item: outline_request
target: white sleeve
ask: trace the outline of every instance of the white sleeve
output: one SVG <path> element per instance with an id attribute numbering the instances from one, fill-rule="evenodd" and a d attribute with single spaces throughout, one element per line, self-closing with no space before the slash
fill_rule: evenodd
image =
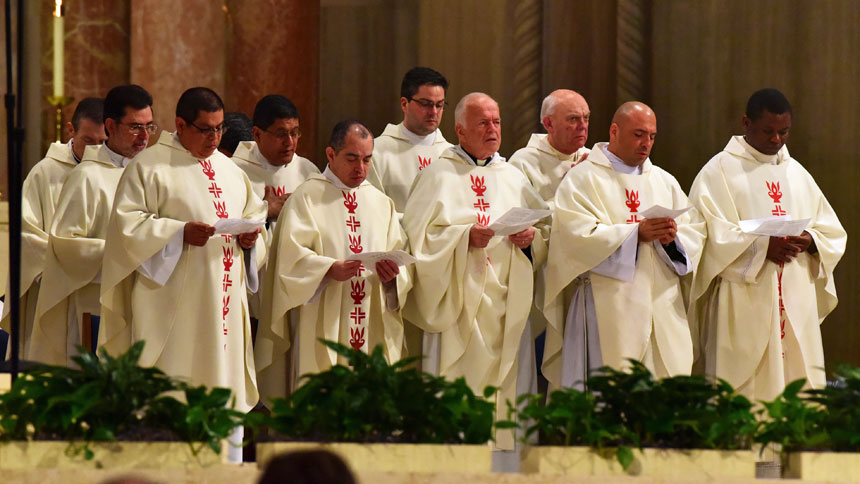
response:
<path id="1" fill-rule="evenodd" d="M 182 253 L 184 232 L 183 230 L 179 230 L 162 249 L 140 265 L 136 270 L 141 274 L 154 282 L 160 286 L 164 285 L 170 277 Z"/>
<path id="2" fill-rule="evenodd" d="M 660 258 L 662 260 L 680 276 L 686 275 L 692 271 L 692 264 L 684 248 L 680 238 L 676 237 L 674 241 L 676 249 L 684 258 L 683 262 L 671 259 L 663 246 L 658 240 L 654 240 L 653 243 Z"/>
<path id="3" fill-rule="evenodd" d="M 627 238 L 617 250 L 590 271 L 597 274 L 628 282 L 632 281 L 635 272 L 636 260 L 638 249 L 638 226 Z"/>

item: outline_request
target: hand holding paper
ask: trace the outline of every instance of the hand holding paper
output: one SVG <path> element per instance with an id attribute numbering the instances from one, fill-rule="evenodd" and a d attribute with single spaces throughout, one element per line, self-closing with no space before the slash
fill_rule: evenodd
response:
<path id="1" fill-rule="evenodd" d="M 739 225 L 743 232 L 756 235 L 763 235 L 775 237 L 800 236 L 811 221 L 811 219 L 792 220 L 789 214 L 785 216 L 773 216 L 756 219 L 740 220 Z"/>
<path id="2" fill-rule="evenodd" d="M 639 213 L 647 219 L 666 218 L 674 219 L 690 210 L 692 206 L 681 209 L 673 209 L 664 207 L 658 204 L 656 204 L 651 207 Z"/>
<path id="3" fill-rule="evenodd" d="M 393 250 L 395 251 L 379 252 L 364 252 L 350 255 L 346 260 L 356 260 L 361 261 L 367 270 L 375 270 L 376 263 L 383 260 L 390 260 L 399 266 L 405 266 L 416 262 L 416 259 L 410 254 L 402 250 Z"/>
<path id="4" fill-rule="evenodd" d="M 226 234 L 235 235 L 253 232 L 265 225 L 265 221 L 261 221 L 246 219 L 231 219 L 219 219 L 215 224 L 215 234 Z"/>
<path id="5" fill-rule="evenodd" d="M 544 218 L 551 215 L 553 211 L 547 210 L 532 209 L 520 207 L 512 208 L 488 227 L 494 231 L 494 236 L 507 236 L 521 232 L 534 224 Z"/>

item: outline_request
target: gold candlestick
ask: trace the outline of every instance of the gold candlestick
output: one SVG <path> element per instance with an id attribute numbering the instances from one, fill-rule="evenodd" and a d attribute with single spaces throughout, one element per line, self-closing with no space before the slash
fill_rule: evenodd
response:
<path id="1" fill-rule="evenodd" d="M 69 96 L 49 96 L 47 99 L 49 103 L 55 110 L 55 138 L 58 142 L 62 141 L 62 136 L 63 118 L 62 109 L 73 102 L 74 98 Z"/>

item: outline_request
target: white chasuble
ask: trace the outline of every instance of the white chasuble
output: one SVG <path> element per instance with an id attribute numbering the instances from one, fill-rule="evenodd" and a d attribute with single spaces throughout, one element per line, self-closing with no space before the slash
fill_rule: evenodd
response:
<path id="1" fill-rule="evenodd" d="M 119 182 L 106 238 L 102 277 L 100 345 L 115 354 L 124 351 L 134 342 L 145 340 L 146 344 L 140 364 L 157 366 L 171 376 L 187 378 L 191 383 L 230 388 L 236 397 L 237 409 L 248 411 L 258 402 L 246 292 L 246 260 L 236 236 L 214 235 L 201 247 L 182 243 L 180 257 L 162 285 L 144 275 L 139 268 L 182 235 L 186 222 L 198 221 L 213 225 L 221 218 L 265 219 L 266 205 L 254 192 L 247 176 L 228 158 L 216 151 L 208 159 L 198 159 L 185 149 L 174 134 L 163 132 L 157 144 L 140 153 L 125 170 Z M 264 232 L 254 247 L 257 264 L 262 265 L 266 246 Z"/>
<path id="2" fill-rule="evenodd" d="M 565 326 L 571 305 L 596 316 L 597 335 L 584 335 L 582 341 L 599 341 L 598 350 L 603 364 L 616 368 L 624 368 L 630 359 L 642 361 L 660 376 L 690 374 L 693 360 L 693 345 L 686 315 L 687 305 L 683 285 L 687 282 L 678 274 L 686 274 L 696 267 L 705 234 L 705 223 L 694 209 L 676 217 L 678 229 L 676 246 L 685 254 L 687 270 L 680 272 L 671 264 L 664 248 L 657 242 L 638 242 L 638 223 L 642 221 L 641 212 L 654 205 L 675 209 L 688 208 L 689 202 L 675 178 L 648 160 L 641 166 L 642 174 L 627 174 L 616 171 L 603 152 L 604 143 L 597 143 L 586 160 L 570 171 L 558 188 L 546 274 L 546 294 L 542 305 L 548 324 L 543 366 L 544 375 L 555 388 L 562 384 L 563 362 L 587 357 L 585 355 L 563 355 L 563 343 L 571 340 L 569 331 L 588 331 L 587 324 L 572 329 Z M 633 244 L 627 271 L 609 271 L 602 269 L 622 252 L 626 242 Z M 564 351 L 571 351 L 570 347 L 564 344 Z"/>
<path id="3" fill-rule="evenodd" d="M 123 168 L 114 164 L 105 145 L 87 147 L 81 162 L 68 176 L 62 190 L 51 230 L 44 274 L 34 325 L 31 359 L 45 363 L 60 365 L 71 364 L 71 357 L 78 353 L 73 346 L 66 345 L 69 340 L 82 345 L 81 330 L 83 313 L 100 314 L 98 278 L 101 272 L 105 238 L 115 193 Z"/>
<path id="4" fill-rule="evenodd" d="M 405 249 L 407 241 L 391 200 L 366 181 L 355 188 L 346 187 L 328 170 L 322 175 L 315 175 L 295 190 L 285 205 L 279 218 L 264 286 L 266 304 L 262 312 L 255 350 L 261 393 L 264 399 L 285 396 L 301 384 L 301 375 L 324 371 L 337 364 L 347 364 L 346 360 L 321 343 L 320 339 L 331 340 L 367 353 L 380 344 L 389 362 L 397 362 L 401 356 L 403 329 L 398 302 L 402 305 L 411 286 L 408 267 L 401 267 L 396 279 L 396 294 L 389 294 L 393 304 L 387 304 L 385 290 L 373 268 L 361 267 L 357 276 L 342 282 L 325 277 L 334 261 L 343 260 L 354 254 Z M 298 321 L 291 320 L 294 308 L 298 308 Z"/>
<path id="5" fill-rule="evenodd" d="M 753 399 L 772 400 L 791 379 L 806 378 L 810 387 L 821 388 L 825 383 L 823 350 L 819 325 L 836 305 L 837 301 L 833 271 L 845 250 L 847 236 L 834 211 L 809 173 L 790 156 L 785 146 L 773 157 L 761 154 L 746 143 L 742 136 L 734 136 L 726 147 L 702 168 L 691 187 L 691 199 L 706 219 L 709 235 L 693 288 L 696 304 L 691 310 L 691 322 L 696 321 L 705 371 L 724 379 Z M 765 259 L 769 237 L 742 233 L 739 227 L 740 220 L 789 215 L 795 220 L 811 218 L 806 230 L 814 241 L 815 253 L 803 252 L 790 262 L 780 265 Z"/>
<path id="6" fill-rule="evenodd" d="M 255 141 L 244 141 L 239 143 L 231 160 L 246 173 L 256 194 L 262 199 L 265 195 L 265 188 L 270 187 L 275 195 L 282 196 L 292 193 L 297 187 L 311 176 L 319 174 L 319 170 L 311 161 L 298 155 L 294 155 L 290 163 L 280 166 L 270 164 L 261 153 Z M 258 291 L 248 296 L 252 317 L 258 317 L 260 313 L 262 292 Z M 266 239 L 271 243 L 276 224 L 276 220 L 270 220 L 267 231 L 270 236 Z M 260 267 L 261 274 L 258 279 L 265 280 L 266 266 Z"/>
<path id="7" fill-rule="evenodd" d="M 399 125 L 388 124 L 382 134 L 374 140 L 373 159 L 371 168 L 367 180 L 394 201 L 396 212 L 402 216 L 414 180 L 425 168 L 438 159 L 445 150 L 452 146 L 443 136 L 440 130 L 436 130 L 434 139 L 431 144 L 413 144 L 404 132 L 406 129 L 401 122 Z"/>
<path id="8" fill-rule="evenodd" d="M 425 169 L 414 185 L 403 218 L 403 223 L 416 259 L 414 287 L 405 308 L 405 316 L 438 342 L 438 360 L 438 373 L 450 379 L 463 377 L 477 395 L 488 385 L 500 387 L 496 397 L 497 417 L 507 417 L 506 400 L 516 400 L 518 377 L 535 379 L 535 375 L 518 375 L 520 344 L 525 332 L 533 294 L 533 271 L 531 261 L 506 236 L 493 237 L 486 248 L 469 247 L 469 230 L 477 222 L 488 226 L 513 207 L 544 209 L 548 208 L 522 173 L 496 154 L 486 166 L 478 166 L 457 146 L 445 152 L 440 159 Z M 532 250 L 536 260 L 546 257 L 546 224 L 540 224 L 536 229 Z M 496 437 L 497 448 L 513 449 L 513 433 L 500 430 Z"/>
<path id="9" fill-rule="evenodd" d="M 543 199 L 550 207 L 554 207 L 554 199 L 558 187 L 567 172 L 574 166 L 586 159 L 590 150 L 584 146 L 572 154 L 567 155 L 556 150 L 549 142 L 546 134 L 532 134 L 527 146 L 518 150 L 511 156 L 509 163 L 522 171 Z"/>
<path id="10" fill-rule="evenodd" d="M 48 243 L 48 236 L 61 189 L 67 175 L 77 165 L 70 143 L 55 142 L 50 145 L 45 158 L 35 165 L 24 181 L 22 186 L 21 215 L 22 230 L 21 239 L 20 318 L 21 359 L 30 359 L 30 344 L 36 307 Z M 7 299 L 3 309 L 3 316 L 0 322 L 0 328 L 8 332 L 12 330 L 9 315 L 11 305 Z M 8 279 L 4 294 L 8 294 Z"/>

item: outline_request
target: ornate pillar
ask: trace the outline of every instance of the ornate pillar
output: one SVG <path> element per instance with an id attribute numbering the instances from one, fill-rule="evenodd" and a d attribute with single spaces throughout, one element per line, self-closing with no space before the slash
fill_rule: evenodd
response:
<path id="1" fill-rule="evenodd" d="M 320 164 L 315 155 L 318 136 L 317 131 L 319 92 L 319 61 L 320 5 L 319 1 L 297 0 L 287 0 L 276 2 L 261 0 L 226 0 L 225 5 L 227 28 L 225 102 L 230 110 L 241 111 L 251 116 L 258 100 L 268 94 L 281 94 L 289 98 L 297 106 L 301 119 L 302 137 L 299 142 L 298 153 Z"/>
<path id="2" fill-rule="evenodd" d="M 651 4 L 650 0 L 617 0 L 616 71 L 617 69 L 616 98 L 617 104 L 633 100 L 648 102 L 650 95 L 650 58 Z"/>
<path id="3" fill-rule="evenodd" d="M 532 133 L 541 131 L 540 115 L 543 63 L 542 37 L 543 27 L 543 0 L 521 0 L 514 5 L 512 44 L 514 48 L 513 57 L 513 126 L 512 133 L 514 140 L 513 146 L 515 150 L 526 145 Z"/>
<path id="4" fill-rule="evenodd" d="M 178 98 L 188 88 L 199 86 L 209 87 L 224 98 L 225 86 L 225 54 L 226 50 L 225 19 L 226 12 L 222 3 L 209 0 L 131 0 L 130 82 L 141 85 L 151 93 L 154 99 L 153 108 L 155 121 L 162 130 L 175 131 L 175 109 Z"/>

